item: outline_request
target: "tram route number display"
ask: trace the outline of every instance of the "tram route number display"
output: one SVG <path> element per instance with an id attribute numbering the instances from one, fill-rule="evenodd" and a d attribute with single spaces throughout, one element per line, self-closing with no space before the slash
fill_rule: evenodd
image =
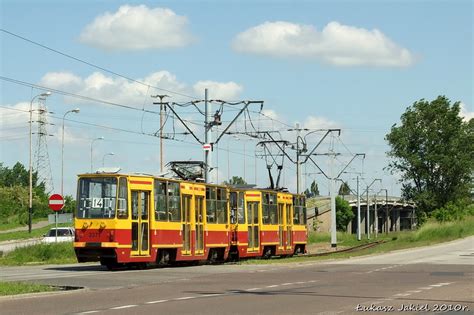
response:
<path id="1" fill-rule="evenodd" d="M 92 208 L 101 209 L 105 208 L 109 208 L 111 207 L 113 203 L 113 199 L 111 198 L 92 198 Z"/>

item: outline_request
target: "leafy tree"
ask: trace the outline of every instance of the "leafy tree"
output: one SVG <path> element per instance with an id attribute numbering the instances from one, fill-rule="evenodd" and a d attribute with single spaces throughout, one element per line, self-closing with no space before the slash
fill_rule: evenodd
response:
<path id="1" fill-rule="evenodd" d="M 440 96 L 431 102 L 421 99 L 410 106 L 401 117 L 401 122 L 399 126 L 393 125 L 390 132 L 385 138 L 388 142 L 391 148 L 387 154 L 392 159 L 388 167 L 393 173 L 397 172 L 401 175 L 402 193 L 405 198 L 415 201 L 420 212 L 430 213 L 435 209 L 442 208 L 449 203 L 469 196 L 471 185 L 471 177 L 474 167 L 474 118 L 465 123 L 459 115 L 460 109 L 460 102 L 451 104 L 450 100 L 444 96 Z"/>
<path id="2" fill-rule="evenodd" d="M 222 182 L 226 185 L 234 186 L 241 185 L 247 185 L 247 183 L 242 177 L 238 176 L 234 176 L 228 181 L 227 181 Z"/>
<path id="3" fill-rule="evenodd" d="M 347 226 L 354 216 L 354 214 L 350 205 L 349 206 L 349 202 L 338 196 L 336 198 L 336 227 L 338 231 L 346 231 L 347 227 Z"/>
<path id="4" fill-rule="evenodd" d="M 64 208 L 63 206 L 62 212 L 67 213 L 73 213 L 75 210 L 76 206 L 76 202 L 71 195 L 66 195 L 64 198 L 65 203 L 64 204 Z"/>
<path id="5" fill-rule="evenodd" d="M 28 215 L 27 211 L 29 203 L 29 171 L 19 161 L 11 168 L 7 167 L 0 163 L 0 223 L 6 223 L 14 221 L 24 224 L 27 224 Z M 33 198 L 32 207 L 34 217 L 44 217 L 51 212 L 48 206 L 48 195 L 45 190 L 44 182 L 38 183 L 38 179 L 37 172 L 33 172 L 32 177 Z M 71 197 L 70 203 L 74 203 Z"/>
<path id="6" fill-rule="evenodd" d="M 343 182 L 340 187 L 339 189 L 339 193 L 338 194 L 343 196 L 346 195 L 350 195 L 351 191 L 350 190 L 349 184 L 348 186 L 347 182 Z"/>
<path id="7" fill-rule="evenodd" d="M 312 195 L 309 189 L 307 189 L 304 191 L 304 195 L 307 197 L 305 198 L 308 198 L 312 197 Z"/>
<path id="8" fill-rule="evenodd" d="M 311 184 L 310 189 L 312 196 L 319 196 L 320 194 L 317 183 L 313 180 L 313 182 Z"/>

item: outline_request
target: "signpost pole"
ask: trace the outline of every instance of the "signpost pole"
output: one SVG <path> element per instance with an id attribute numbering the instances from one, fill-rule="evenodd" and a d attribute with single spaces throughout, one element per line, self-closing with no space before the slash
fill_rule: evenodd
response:
<path id="1" fill-rule="evenodd" d="M 58 213 L 59 212 L 55 211 L 55 229 L 56 227 L 55 232 L 55 243 L 57 243 L 58 231 Z"/>
<path id="2" fill-rule="evenodd" d="M 57 243 L 58 231 L 58 211 L 60 211 L 64 206 L 64 199 L 62 195 L 56 194 L 54 194 L 49 197 L 48 204 L 50 209 L 54 211 L 55 211 L 55 243 Z"/>

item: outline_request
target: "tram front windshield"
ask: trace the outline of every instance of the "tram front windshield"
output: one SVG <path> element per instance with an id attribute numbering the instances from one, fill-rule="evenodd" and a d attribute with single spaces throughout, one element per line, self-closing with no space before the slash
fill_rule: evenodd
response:
<path id="1" fill-rule="evenodd" d="M 77 201 L 78 201 L 77 214 L 77 218 L 86 219 L 105 219 L 114 218 L 115 214 L 117 194 L 117 178 L 113 177 L 107 178 L 95 178 L 80 178 L 79 183 Z"/>

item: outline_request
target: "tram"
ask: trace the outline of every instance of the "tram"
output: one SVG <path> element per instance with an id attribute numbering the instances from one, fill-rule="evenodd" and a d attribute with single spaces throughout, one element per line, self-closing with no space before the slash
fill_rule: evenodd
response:
<path id="1" fill-rule="evenodd" d="M 253 188 L 247 189 L 144 175 L 102 172 L 78 175 L 77 208 L 74 221 L 75 229 L 74 249 L 79 262 L 97 261 L 111 269 L 121 265 L 134 264 L 141 266 L 157 264 L 161 265 L 179 262 L 220 261 L 253 257 L 288 256 L 305 252 L 307 240 L 305 196 L 284 192 Z"/>

